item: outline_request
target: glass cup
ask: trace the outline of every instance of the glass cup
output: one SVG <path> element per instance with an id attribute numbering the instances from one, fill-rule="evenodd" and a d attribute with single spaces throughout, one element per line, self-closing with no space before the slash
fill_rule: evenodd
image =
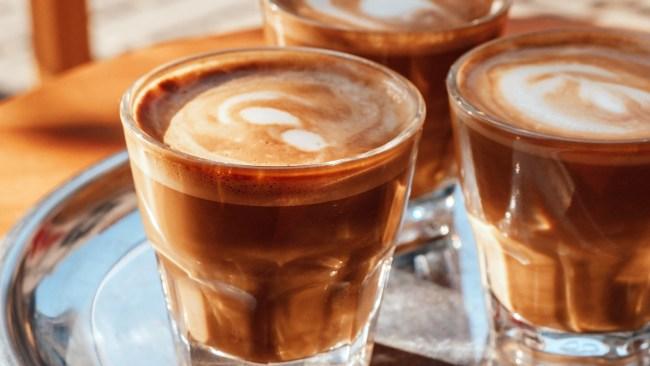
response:
<path id="1" fill-rule="evenodd" d="M 512 0 L 494 0 L 486 13 L 460 26 L 438 29 L 368 29 L 337 25 L 333 22 L 319 21 L 296 12 L 292 6 L 303 1 L 289 0 L 261 0 L 265 22 L 264 29 L 268 43 L 281 46 L 305 46 L 332 49 L 361 56 L 383 64 L 398 72 L 415 84 L 423 95 L 427 105 L 427 115 L 419 148 L 416 169 L 407 217 L 400 239 L 405 248 L 427 243 L 448 233 L 453 223 L 453 197 L 455 177 L 455 169 L 447 92 L 445 88 L 445 78 L 453 62 L 470 49 L 502 34 Z M 467 2 L 468 12 L 473 12 L 478 2 Z M 481 0 L 482 7 L 489 2 Z M 331 7 L 339 6 L 332 2 Z"/>
<path id="2" fill-rule="evenodd" d="M 603 31 L 588 30 L 543 32 L 497 40 L 471 51 L 453 66 L 448 79 L 453 124 L 461 181 L 466 205 L 479 251 L 484 283 L 488 291 L 493 323 L 493 340 L 499 358 L 506 364 L 547 365 L 647 365 L 650 342 L 650 169 L 650 138 L 619 139 L 570 137 L 560 132 L 540 132 L 499 117 L 470 98 L 486 91 L 465 83 L 472 68 L 490 65 L 492 58 L 523 50 L 529 51 L 557 47 L 568 51 L 574 45 L 611 47 L 611 54 L 617 54 L 617 48 L 650 51 L 649 40 Z M 545 66 L 542 55 L 538 60 L 529 55 L 527 70 L 563 70 L 570 74 L 568 81 L 537 74 L 527 75 L 527 82 L 539 82 L 539 95 L 526 90 L 518 90 L 518 94 L 542 98 L 564 85 L 576 85 L 598 94 L 597 82 L 612 83 L 599 74 L 595 83 L 586 82 L 581 86 L 570 68 L 579 69 L 576 64 Z M 551 111 L 542 118 L 563 118 L 561 114 Z M 597 72 L 592 65 L 582 73 Z M 636 81 L 647 86 L 648 78 Z M 587 60 L 589 55 L 580 52 L 579 56 Z M 570 103 L 565 96 L 562 103 Z"/>
<path id="3" fill-rule="evenodd" d="M 177 340 L 177 351 L 181 365 L 265 364 L 284 365 L 367 365 L 372 350 L 375 319 L 394 252 L 394 240 L 402 219 L 411 182 L 418 141 L 424 118 L 425 105 L 417 89 L 405 79 L 387 68 L 353 56 L 327 51 L 300 49 L 261 48 L 248 50 L 235 50 L 203 55 L 179 61 L 151 72 L 135 83 L 122 98 L 121 113 L 140 209 L 148 237 L 155 250 L 171 321 Z M 318 164 L 283 166 L 261 166 L 227 163 L 194 157 L 170 148 L 141 128 L 138 122 L 138 105 L 147 101 L 148 93 L 182 93 L 167 81 L 180 77 L 219 72 L 221 63 L 231 63 L 239 57 L 255 61 L 256 68 L 294 58 L 353 66 L 380 80 L 390 98 L 400 98 L 409 118 L 389 142 L 368 152 Z"/>

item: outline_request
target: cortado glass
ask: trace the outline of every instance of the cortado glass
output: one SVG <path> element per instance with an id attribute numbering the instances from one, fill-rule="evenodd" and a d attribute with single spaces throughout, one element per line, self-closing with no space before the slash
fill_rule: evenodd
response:
<path id="1" fill-rule="evenodd" d="M 141 78 L 122 98 L 121 112 L 135 185 L 146 233 L 155 250 L 172 325 L 176 335 L 179 362 L 184 365 L 262 364 L 287 365 L 367 365 L 371 353 L 375 320 L 393 254 L 394 242 L 407 200 L 425 107 L 421 95 L 410 82 L 387 68 L 356 57 L 328 51 L 263 48 L 201 55 L 160 68 Z"/>
<path id="2" fill-rule="evenodd" d="M 333 49 L 358 55 L 386 65 L 411 80 L 424 96 L 427 108 L 427 116 L 419 149 L 408 216 L 402 236 L 404 242 L 426 242 L 446 234 L 451 226 L 455 170 L 448 101 L 445 85 L 445 80 L 452 63 L 468 50 L 500 35 L 503 31 L 512 0 L 351 0 L 347 1 L 327 0 L 262 0 L 265 23 L 265 32 L 268 43 L 283 46 L 304 46 Z"/>
<path id="3" fill-rule="evenodd" d="M 647 365 L 650 316 L 650 38 L 597 30 L 535 33 L 496 41 L 473 50 L 454 65 L 448 80 L 461 182 L 471 223 L 479 249 L 484 280 L 490 293 L 496 341 L 504 358 L 528 365 L 539 364 L 595 365 L 610 361 L 617 365 Z"/>

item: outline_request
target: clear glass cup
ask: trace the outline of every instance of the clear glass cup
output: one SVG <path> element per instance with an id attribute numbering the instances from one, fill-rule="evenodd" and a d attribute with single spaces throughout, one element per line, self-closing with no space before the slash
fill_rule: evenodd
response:
<path id="1" fill-rule="evenodd" d="M 387 68 L 353 56 L 323 50 L 261 48 L 220 52 L 182 60 L 153 71 L 136 82 L 122 98 L 121 113 L 140 209 L 148 237 L 156 252 L 161 278 L 176 339 L 179 362 L 183 365 L 263 364 L 286 365 L 367 365 L 371 356 L 375 320 L 392 259 L 395 240 L 406 204 L 425 108 L 421 95 L 410 82 Z M 167 81 L 179 76 L 219 70 L 220 63 L 252 56 L 258 66 L 298 57 L 302 60 L 349 64 L 381 80 L 391 98 L 401 98 L 410 118 L 389 142 L 371 151 L 320 164 L 284 166 L 261 166 L 226 163 L 198 158 L 170 149 L 140 127 L 137 120 L 138 105 L 149 91 L 175 93 Z"/>
<path id="2" fill-rule="evenodd" d="M 467 210 L 478 247 L 484 284 L 488 291 L 493 330 L 492 339 L 497 357 L 502 364 L 551 365 L 648 365 L 650 343 L 650 194 L 650 140 L 646 138 L 619 140 L 581 138 L 536 131 L 515 125 L 472 102 L 468 95 L 477 91 L 462 88 L 466 68 L 490 62 L 492 56 L 515 50 L 563 46 L 601 44 L 616 53 L 616 46 L 642 50 L 650 54 L 650 42 L 640 37 L 597 30 L 564 31 L 534 33 L 497 40 L 471 51 L 453 66 L 448 79 L 453 126 L 461 180 Z"/>
<path id="3" fill-rule="evenodd" d="M 501 35 L 504 29 L 512 0 L 494 0 L 488 12 L 464 24 L 447 29 L 403 29 L 378 30 L 343 26 L 330 22 L 321 22 L 292 11 L 291 4 L 299 2 L 291 0 L 261 0 L 265 22 L 264 27 L 268 44 L 283 46 L 304 46 L 331 49 L 361 56 L 390 67 L 412 81 L 423 95 L 427 106 L 427 115 L 420 144 L 410 203 L 405 224 L 399 240 L 407 247 L 414 247 L 448 234 L 453 225 L 453 197 L 455 178 L 455 167 L 445 79 L 451 65 L 465 52 L 478 45 Z M 468 3 L 468 7 L 475 6 L 476 2 Z"/>

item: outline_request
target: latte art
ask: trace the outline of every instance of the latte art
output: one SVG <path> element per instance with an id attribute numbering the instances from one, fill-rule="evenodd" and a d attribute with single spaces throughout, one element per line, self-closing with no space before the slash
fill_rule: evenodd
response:
<path id="1" fill-rule="evenodd" d="M 296 126 L 300 125 L 300 120 L 289 112 L 277 109 L 265 107 L 253 107 L 242 108 L 238 113 L 246 122 L 261 125 L 270 125 L 274 124 L 283 125 Z M 222 123 L 229 124 L 236 123 L 234 118 L 230 117 L 231 109 L 241 103 L 250 102 L 282 99 L 291 100 L 296 100 L 297 98 L 281 93 L 271 91 L 267 92 L 251 92 L 233 96 L 225 100 L 219 105 L 218 110 L 217 120 Z M 192 102 L 200 103 L 199 100 L 205 102 L 210 96 L 199 97 Z"/>
<path id="2" fill-rule="evenodd" d="M 472 72 L 467 81 L 486 87 L 480 94 L 481 104 L 498 116 L 508 116 L 523 127 L 546 133 L 559 134 L 570 137 L 604 139 L 623 139 L 639 137 L 650 137 L 650 123 L 647 117 L 650 112 L 650 63 L 633 55 L 615 54 L 608 55 L 604 50 L 591 47 L 576 47 L 570 49 L 556 50 L 556 55 L 549 49 L 512 52 L 505 56 L 497 56 Z"/>
<path id="3" fill-rule="evenodd" d="M 270 91 L 251 92 L 235 95 L 222 100 L 220 94 L 214 90 L 210 90 L 198 96 L 182 108 L 172 119 L 164 140 L 168 145 L 179 148 L 198 156 L 209 158 L 213 157 L 210 147 L 197 142 L 199 133 L 202 137 L 221 135 L 223 138 L 224 126 L 228 126 L 227 132 L 234 133 L 233 142 L 243 142 L 241 137 L 247 134 L 247 126 L 233 126 L 243 123 L 260 126 L 293 127 L 302 127 L 301 119 L 288 112 L 277 108 L 258 106 L 254 103 L 264 103 L 282 100 L 300 105 L 302 101 L 297 97 L 280 92 Z M 306 152 L 318 152 L 328 145 L 319 134 L 301 129 L 289 129 L 281 134 L 280 141 L 299 150 Z M 242 162 L 241 160 L 226 156 L 220 151 L 220 159 L 235 162 Z M 187 125 L 191 125 L 193 129 L 186 129 Z M 212 109 L 216 106 L 216 114 Z"/>
<path id="4" fill-rule="evenodd" d="M 440 29 L 452 26 L 465 24 L 469 21 L 483 16 L 489 13 L 492 0 L 469 0 L 461 2 L 453 0 L 304 0 L 278 0 L 277 3 L 292 10 L 300 15 L 348 28 L 357 29 L 379 30 L 402 29 Z"/>
<path id="5" fill-rule="evenodd" d="M 388 141 L 399 127 L 397 121 L 402 120 L 391 101 L 368 86 L 369 81 L 332 70 L 317 70 L 278 70 L 241 76 L 215 83 L 179 107 L 172 116 L 163 137 L 163 142 L 176 150 L 207 159 L 225 162 L 264 165 L 290 165 L 309 164 L 339 159 L 376 148 Z"/>
<path id="6" fill-rule="evenodd" d="M 630 86 L 618 85 L 620 81 L 616 74 L 595 66 L 576 64 L 549 64 L 540 66 L 528 66 L 514 67 L 500 75 L 498 91 L 506 104 L 513 107 L 528 118 L 538 121 L 551 128 L 563 129 L 582 134 L 594 132 L 613 134 L 625 134 L 640 118 L 635 112 L 645 111 L 650 113 L 650 92 Z"/>

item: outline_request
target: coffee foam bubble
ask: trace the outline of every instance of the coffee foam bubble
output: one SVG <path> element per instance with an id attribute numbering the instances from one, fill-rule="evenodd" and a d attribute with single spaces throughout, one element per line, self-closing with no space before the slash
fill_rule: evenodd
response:
<path id="1" fill-rule="evenodd" d="M 279 0 L 275 2 L 296 13 L 306 17 L 352 29 L 383 30 L 408 29 L 441 29 L 461 25 L 488 14 L 492 4 L 492 0 L 468 0 L 460 2 L 456 0 L 356 0 Z"/>
<path id="2" fill-rule="evenodd" d="M 635 55 L 631 55 L 599 47 L 574 45 L 570 46 L 512 51 L 493 57 L 471 71 L 467 78 L 467 86 L 476 92 L 471 93 L 486 110 L 514 125 L 540 132 L 569 137 L 597 139 L 629 139 L 650 137 L 650 63 Z"/>

